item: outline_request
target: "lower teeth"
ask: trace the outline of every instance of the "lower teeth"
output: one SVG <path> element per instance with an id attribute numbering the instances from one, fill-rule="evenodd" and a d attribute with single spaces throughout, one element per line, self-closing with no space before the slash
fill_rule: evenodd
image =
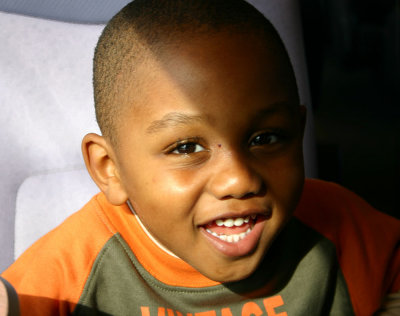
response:
<path id="1" fill-rule="evenodd" d="M 248 228 L 248 230 L 239 234 L 227 235 L 221 234 L 223 235 L 218 235 L 218 234 L 208 229 L 206 229 L 207 232 L 223 241 L 225 241 L 231 243 L 237 242 L 243 239 L 250 233 L 252 229 L 250 228 Z"/>

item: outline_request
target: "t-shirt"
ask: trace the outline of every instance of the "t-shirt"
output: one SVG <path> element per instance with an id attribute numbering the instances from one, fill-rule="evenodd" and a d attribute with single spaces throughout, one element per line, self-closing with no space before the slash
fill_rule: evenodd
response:
<path id="1" fill-rule="evenodd" d="M 400 237 L 400 221 L 378 212 L 353 193 L 337 185 L 317 180 L 306 180 L 302 197 L 293 217 L 278 236 L 255 272 L 244 280 L 228 283 L 220 283 L 208 279 L 182 260 L 167 253 L 157 246 L 144 231 L 127 205 L 115 206 L 110 204 L 102 193 L 95 196 L 89 203 L 58 227 L 43 237 L 24 253 L 3 275 L 18 291 L 22 315 L 120 315 L 165 316 L 312 315 L 370 315 L 379 308 L 385 294 L 400 291 L 400 252 L 398 248 Z"/>

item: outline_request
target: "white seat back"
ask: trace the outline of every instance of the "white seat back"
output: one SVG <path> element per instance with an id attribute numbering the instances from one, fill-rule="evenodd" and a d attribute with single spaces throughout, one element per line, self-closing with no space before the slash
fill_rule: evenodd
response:
<path id="1" fill-rule="evenodd" d="M 14 260 L 14 235 L 20 237 L 19 226 L 14 231 L 17 192 L 24 180 L 31 176 L 79 168 L 84 168 L 80 150 L 80 142 L 85 133 L 98 130 L 95 120 L 91 82 L 93 49 L 103 26 L 82 25 L 58 22 L 0 12 L 0 104 L 1 108 L 0 123 L 0 143 L 2 147 L 0 151 L 0 272 Z M 39 183 L 30 194 L 41 196 L 42 188 Z M 41 208 L 40 212 L 52 214 L 53 210 Z M 33 230 L 41 228 L 31 225 L 29 229 Z M 27 210 L 27 223 L 31 211 Z M 48 195 L 47 199 L 58 198 Z"/>

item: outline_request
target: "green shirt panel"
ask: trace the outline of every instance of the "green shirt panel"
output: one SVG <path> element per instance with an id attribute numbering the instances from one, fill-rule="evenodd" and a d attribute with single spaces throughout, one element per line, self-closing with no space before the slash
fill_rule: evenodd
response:
<path id="1" fill-rule="evenodd" d="M 249 278 L 236 282 L 201 288 L 177 287 L 167 285 L 157 280 L 142 267 L 129 247 L 119 234 L 115 234 L 106 244 L 97 257 L 79 302 L 73 315 L 127 315 L 150 316 L 201 316 L 300 315 L 354 315 L 346 284 L 337 262 L 335 246 L 328 240 L 296 219 L 293 219 L 277 238 L 258 268 Z"/>

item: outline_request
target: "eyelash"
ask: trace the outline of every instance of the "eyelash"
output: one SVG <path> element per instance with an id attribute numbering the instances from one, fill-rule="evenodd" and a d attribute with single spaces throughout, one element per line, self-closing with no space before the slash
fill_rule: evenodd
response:
<path id="1" fill-rule="evenodd" d="M 255 146 L 255 147 L 267 145 L 273 145 L 283 140 L 283 134 L 281 130 L 275 130 L 273 131 L 266 131 L 260 132 L 254 136 L 250 138 L 249 142 L 248 143 L 249 146 Z M 267 136 L 265 137 L 270 140 L 268 141 L 270 142 L 264 142 L 260 144 L 253 144 L 257 137 Z M 273 140 L 271 143 L 271 138 L 273 138 Z"/>
<path id="2" fill-rule="evenodd" d="M 183 140 L 180 140 L 176 142 L 170 146 L 167 147 L 165 151 L 167 154 L 180 155 L 189 155 L 195 153 L 201 152 L 205 150 L 204 145 L 203 147 L 200 143 L 200 138 L 195 137 L 197 138 L 191 138 Z M 188 152 L 175 152 L 177 151 L 181 148 L 185 146 L 191 146 L 189 145 L 194 146 L 195 151 L 191 152 L 189 148 Z M 202 150 L 198 150 L 198 146 L 202 147 L 204 149 Z"/>
<path id="3" fill-rule="evenodd" d="M 183 140 L 179 140 L 166 148 L 164 152 L 167 154 L 178 155 L 190 155 L 208 150 L 201 144 L 201 138 L 197 137 L 192 138 L 185 139 Z M 263 131 L 258 133 L 251 137 L 248 143 L 248 147 L 260 147 L 269 145 L 272 146 L 276 144 L 281 143 L 284 139 L 284 133 L 280 130 L 275 130 L 271 131 Z M 255 139 L 264 137 L 259 144 L 253 143 L 257 140 Z M 183 146 L 189 146 L 189 148 L 184 149 Z M 265 141 L 265 138 L 268 139 L 268 142 Z M 179 152 L 180 148 L 183 152 Z M 198 147 L 201 147 L 200 151 Z"/>

